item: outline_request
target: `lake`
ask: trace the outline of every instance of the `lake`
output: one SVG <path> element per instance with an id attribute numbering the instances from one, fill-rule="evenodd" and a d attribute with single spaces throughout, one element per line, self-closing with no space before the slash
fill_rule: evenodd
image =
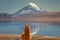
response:
<path id="1" fill-rule="evenodd" d="M 60 25 L 55 25 L 48 23 L 39 23 L 35 22 L 37 23 L 34 22 L 32 23 L 27 23 L 29 24 L 30 24 L 31 32 L 31 33 L 35 33 L 39 35 L 43 35 L 46 36 L 44 35 L 51 36 L 60 36 Z M 26 24 L 28 24 L 25 22 L 6 22 L 4 23 L 0 23 L 0 34 L 20 34 L 24 31 L 25 25 Z"/>

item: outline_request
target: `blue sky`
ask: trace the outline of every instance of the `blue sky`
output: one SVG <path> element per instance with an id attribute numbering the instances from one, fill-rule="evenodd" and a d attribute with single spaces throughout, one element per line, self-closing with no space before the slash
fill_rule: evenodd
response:
<path id="1" fill-rule="evenodd" d="M 46 10 L 50 12 L 53 12 L 60 11 L 60 0 L 0 0 L 0 14 L 1 12 L 6 13 L 14 13 L 19 10 L 25 6 L 29 3 L 34 3 L 40 7 L 41 9 Z"/>

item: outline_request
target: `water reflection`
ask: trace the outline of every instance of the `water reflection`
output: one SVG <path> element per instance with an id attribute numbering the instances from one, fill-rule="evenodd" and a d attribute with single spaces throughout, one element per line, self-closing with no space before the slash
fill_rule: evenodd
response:
<path id="1" fill-rule="evenodd" d="M 33 34 L 45 35 L 56 36 L 60 36 L 60 26 L 56 25 L 52 25 L 48 23 L 29 23 L 27 24 L 30 24 L 31 32 Z M 22 22 L 18 22 L 14 23 L 0 23 L 0 34 L 20 34 L 24 31 L 25 25 L 26 23 Z"/>

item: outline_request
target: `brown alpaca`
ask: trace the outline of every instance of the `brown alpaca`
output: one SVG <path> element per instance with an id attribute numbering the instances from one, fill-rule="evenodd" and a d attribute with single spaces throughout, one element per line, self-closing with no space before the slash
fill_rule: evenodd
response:
<path id="1" fill-rule="evenodd" d="M 25 29 L 25 30 L 21 36 L 22 38 L 22 40 L 31 40 L 32 36 L 30 33 L 30 28 L 29 24 L 26 24 Z"/>

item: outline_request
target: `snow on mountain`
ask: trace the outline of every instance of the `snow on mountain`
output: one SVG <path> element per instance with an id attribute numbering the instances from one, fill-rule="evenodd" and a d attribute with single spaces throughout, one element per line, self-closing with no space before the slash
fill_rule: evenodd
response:
<path id="1" fill-rule="evenodd" d="M 13 16 L 21 16 L 22 14 L 22 16 L 31 14 L 35 14 L 42 13 L 43 9 L 42 11 L 37 5 L 33 3 L 29 3 L 28 5 L 19 10 L 15 13 L 14 12 Z"/>

